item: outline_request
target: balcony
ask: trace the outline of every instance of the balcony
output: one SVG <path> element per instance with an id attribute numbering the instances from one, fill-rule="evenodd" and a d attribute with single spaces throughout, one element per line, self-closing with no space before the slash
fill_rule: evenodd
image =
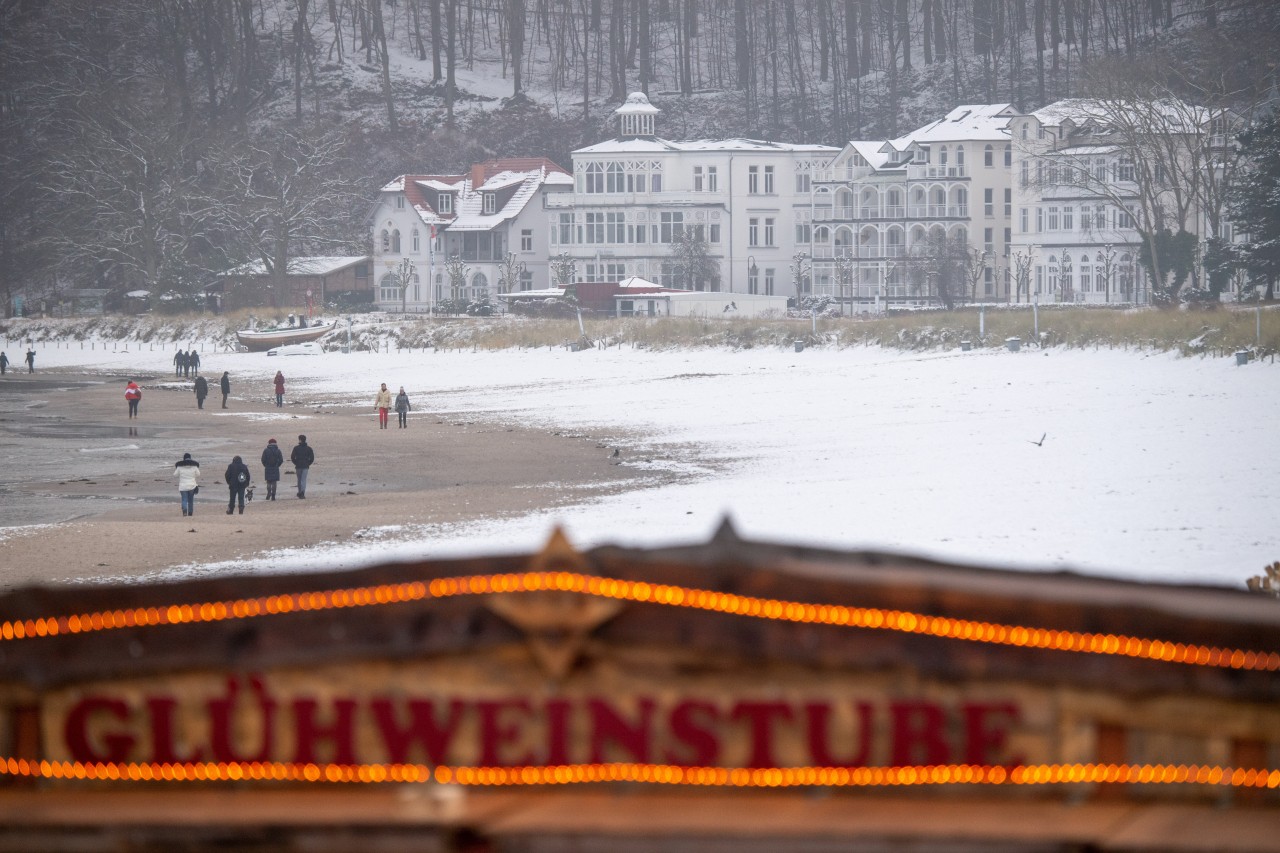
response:
<path id="1" fill-rule="evenodd" d="M 847 206 L 823 206 L 813 208 L 813 221 L 851 221 L 854 217 L 855 209 Z"/>
<path id="2" fill-rule="evenodd" d="M 915 219 L 967 218 L 968 214 L 968 205 L 947 205 L 931 204 L 929 205 L 913 205 L 909 207 L 910 218 Z"/>
<path id="3" fill-rule="evenodd" d="M 874 170 L 866 166 L 846 166 L 841 168 L 831 169 L 821 169 L 815 170 L 813 179 L 814 183 L 838 183 L 862 180 L 872 175 Z"/>
<path id="4" fill-rule="evenodd" d="M 907 169 L 907 177 L 912 180 L 933 179 L 962 179 L 967 178 L 967 167 L 963 165 L 947 165 L 919 164 L 917 165 L 909 165 Z"/>

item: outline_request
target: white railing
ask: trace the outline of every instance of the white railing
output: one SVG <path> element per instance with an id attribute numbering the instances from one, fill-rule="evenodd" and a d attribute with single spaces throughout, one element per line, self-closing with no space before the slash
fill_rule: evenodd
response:
<path id="1" fill-rule="evenodd" d="M 925 179 L 962 178 L 967 177 L 967 167 L 962 165 L 950 165 L 919 164 L 908 166 L 908 179 Z"/>

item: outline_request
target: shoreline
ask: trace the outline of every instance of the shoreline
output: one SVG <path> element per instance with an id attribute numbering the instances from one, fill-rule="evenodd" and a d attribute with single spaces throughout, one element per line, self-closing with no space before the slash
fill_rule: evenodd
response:
<path id="1" fill-rule="evenodd" d="M 220 409 L 220 394 L 213 392 L 199 411 L 187 380 L 164 375 L 133 373 L 144 391 L 138 419 L 127 419 L 122 372 L 40 369 L 34 374 L 9 375 L 0 380 L 0 450 L 6 464 L 0 479 L 0 497 L 25 523 L 0 528 L 0 589 L 66 583 L 141 580 L 177 567 L 260 558 L 274 549 L 301 549 L 321 543 L 361 542 L 370 529 L 382 529 L 370 539 L 385 543 L 398 529 L 461 524 L 552 509 L 589 498 L 653 485 L 653 473 L 616 464 L 598 438 L 415 410 L 406 429 L 379 429 L 369 401 L 358 399 L 318 402 L 286 396 L 286 406 L 276 409 L 269 380 L 234 379 L 228 410 Z M 253 474 L 255 496 L 242 514 L 226 515 L 227 490 L 222 476 L 233 455 L 241 455 Z M 195 516 L 181 516 L 172 464 L 188 451 L 203 465 Z M 286 458 L 275 502 L 267 502 L 259 457 L 270 436 L 276 438 Z M 289 453 L 301 433 L 316 452 L 305 501 L 298 500 Z"/>

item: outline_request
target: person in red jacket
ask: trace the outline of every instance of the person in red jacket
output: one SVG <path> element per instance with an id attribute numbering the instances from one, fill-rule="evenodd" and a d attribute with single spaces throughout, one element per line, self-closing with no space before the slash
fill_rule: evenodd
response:
<path id="1" fill-rule="evenodd" d="M 284 378 L 281 371 L 277 371 L 274 380 L 274 387 L 277 407 L 282 407 L 284 392 L 285 394 L 284 383 Z"/>
<path id="2" fill-rule="evenodd" d="M 124 396 L 128 405 L 128 415 L 130 419 L 137 417 L 142 393 L 138 385 L 132 379 L 127 384 Z"/>

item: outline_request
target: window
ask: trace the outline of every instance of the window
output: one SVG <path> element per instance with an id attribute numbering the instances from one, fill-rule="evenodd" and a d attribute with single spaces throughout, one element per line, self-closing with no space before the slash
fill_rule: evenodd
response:
<path id="1" fill-rule="evenodd" d="M 748 166 L 748 194 L 759 194 L 759 166 Z"/>
<path id="2" fill-rule="evenodd" d="M 412 250 L 414 254 L 420 252 L 420 235 L 416 227 L 412 232 Z"/>
<path id="3" fill-rule="evenodd" d="M 1064 206 L 1062 224 L 1063 230 L 1074 230 L 1074 208 L 1071 206 Z"/>
<path id="4" fill-rule="evenodd" d="M 621 212 L 611 212 L 605 214 L 606 220 L 606 242 L 610 244 L 620 244 L 625 242 L 625 231 L 624 214 Z"/>
<path id="5" fill-rule="evenodd" d="M 797 171 L 795 174 L 795 191 L 798 193 L 809 193 L 811 186 L 811 175 L 805 171 Z"/>
<path id="6" fill-rule="evenodd" d="M 748 246 L 753 247 L 761 245 L 759 241 L 759 218 L 750 218 L 748 221 Z"/>
<path id="7" fill-rule="evenodd" d="M 533 290 L 533 273 L 527 270 L 522 270 L 519 275 L 519 289 L 523 291 Z"/>
<path id="8" fill-rule="evenodd" d="M 949 155 L 949 149 L 946 145 L 940 147 L 939 152 L 939 165 L 944 166 L 948 165 Z"/>
<path id="9" fill-rule="evenodd" d="M 1021 233 L 1029 233 L 1029 209 L 1025 207 L 1019 209 L 1020 211 L 1019 227 Z"/>
<path id="10" fill-rule="evenodd" d="M 606 171 L 606 192 L 611 193 L 621 193 L 625 191 L 625 176 L 623 168 L 620 163 L 615 162 L 609 164 Z"/>
<path id="11" fill-rule="evenodd" d="M 604 235 L 604 214 L 600 212 L 587 212 L 585 215 L 585 234 L 583 242 L 587 244 L 596 244 L 605 242 Z"/>
<path id="12" fill-rule="evenodd" d="M 649 176 L 650 191 L 654 193 L 658 193 L 662 191 L 662 175 L 659 173 L 655 173 Z"/>
<path id="13" fill-rule="evenodd" d="M 1129 157 L 1123 156 L 1118 160 L 1117 167 L 1117 180 L 1131 182 L 1135 180 L 1135 170 L 1134 161 Z"/>
<path id="14" fill-rule="evenodd" d="M 384 228 L 381 233 L 381 246 L 383 252 L 388 252 L 390 249 L 390 232 Z"/>
<path id="15" fill-rule="evenodd" d="M 1126 210 L 1121 208 L 1117 210 L 1116 223 L 1116 228 L 1134 228 L 1135 224 L 1132 215 Z"/>
<path id="16" fill-rule="evenodd" d="M 708 226 L 708 235 L 707 242 L 710 244 L 719 244 L 721 241 L 721 226 L 717 223 L 713 223 Z"/>
<path id="17" fill-rule="evenodd" d="M 401 253 L 401 246 L 400 233 L 398 229 L 396 229 L 391 232 L 391 249 L 392 253 Z"/>
<path id="18" fill-rule="evenodd" d="M 404 196 L 400 195 L 396 195 L 396 208 L 401 211 L 404 207 Z"/>
<path id="19" fill-rule="evenodd" d="M 774 176 L 774 166 L 764 166 L 764 192 L 767 194 L 773 194 L 775 191 Z"/>
<path id="20" fill-rule="evenodd" d="M 437 196 L 437 211 L 442 214 L 448 214 L 452 213 L 452 195 L 448 193 L 439 193 Z"/>
<path id="21" fill-rule="evenodd" d="M 1037 265 L 1035 269 L 1035 293 L 1039 294 L 1043 292 L 1044 279 L 1045 268 L 1041 265 Z"/>
<path id="22" fill-rule="evenodd" d="M 1093 176 L 1095 181 L 1102 183 L 1106 183 L 1107 167 L 1105 158 L 1097 158 L 1094 162 Z"/>
<path id="23" fill-rule="evenodd" d="M 1059 218 L 1059 208 L 1056 206 L 1048 206 L 1046 229 L 1050 231 L 1054 231 L 1059 230 L 1060 219 Z"/>
<path id="24" fill-rule="evenodd" d="M 597 162 L 587 163 L 583 176 L 583 192 L 588 193 L 604 193 L 604 169 L 603 164 Z"/>
<path id="25" fill-rule="evenodd" d="M 713 166 L 708 166 L 706 169 L 706 191 L 711 192 L 716 192 L 718 188 L 717 171 L 717 167 Z"/>
<path id="26" fill-rule="evenodd" d="M 1044 209 L 1038 206 L 1036 208 L 1036 232 L 1039 233 L 1044 230 Z"/>
<path id="27" fill-rule="evenodd" d="M 1004 252 L 1006 255 L 1009 253 L 1012 240 L 1011 228 L 1006 227 L 1003 231 Z"/>
<path id="28" fill-rule="evenodd" d="M 558 244 L 567 245 L 573 243 L 573 221 L 574 215 L 571 213 L 560 213 L 558 227 Z"/>
<path id="29" fill-rule="evenodd" d="M 988 143 L 984 148 L 984 167 L 993 167 L 994 163 L 994 146 Z"/>
<path id="30" fill-rule="evenodd" d="M 748 271 L 748 281 L 747 292 L 750 294 L 759 294 L 759 268 L 752 264 Z"/>
<path id="31" fill-rule="evenodd" d="M 1007 218 L 1012 217 L 1012 190 L 1009 188 L 1005 188 L 1003 192 L 1004 204 L 1003 215 Z"/>
<path id="32" fill-rule="evenodd" d="M 520 244 L 522 252 L 529 252 L 533 250 L 533 233 L 531 229 L 521 229 L 521 240 Z"/>
<path id="33" fill-rule="evenodd" d="M 795 242 L 799 245 L 808 244 L 812 238 L 811 234 L 812 230 L 811 224 L 806 222 L 798 222 L 795 226 Z"/>
<path id="34" fill-rule="evenodd" d="M 984 228 L 984 250 L 990 255 L 994 255 L 994 245 L 993 247 L 994 232 L 994 228 Z"/>
<path id="35" fill-rule="evenodd" d="M 1029 161 L 1025 160 L 1021 161 L 1020 174 L 1021 185 L 1025 187 L 1029 186 L 1030 181 L 1029 174 Z"/>
<path id="36" fill-rule="evenodd" d="M 1011 167 L 1012 163 L 1012 152 L 1010 143 L 1004 146 L 1004 167 Z"/>
<path id="37" fill-rule="evenodd" d="M 491 215 L 495 213 L 496 209 L 496 194 L 491 192 L 482 193 L 482 214 L 487 215 Z"/>
<path id="38" fill-rule="evenodd" d="M 626 176 L 626 192 L 644 193 L 647 182 L 647 174 L 642 172 L 637 173 L 628 173 Z"/>
<path id="39" fill-rule="evenodd" d="M 665 212 L 660 214 L 660 238 L 657 242 L 669 244 L 681 235 L 683 228 L 683 213 L 671 213 Z"/>
<path id="40" fill-rule="evenodd" d="M 1097 229 L 1106 229 L 1107 220 L 1106 207 L 1100 204 L 1095 207 L 1094 218 L 1094 227 Z"/>
<path id="41" fill-rule="evenodd" d="M 993 270 L 990 266 L 983 269 L 984 277 L 984 292 L 986 296 L 992 296 L 994 293 L 994 279 Z"/>
<path id="42" fill-rule="evenodd" d="M 396 276 L 391 273 L 387 273 L 380 279 L 379 286 L 380 291 L 379 296 L 379 300 L 383 302 L 396 302 L 400 300 L 400 288 Z"/>
<path id="43" fill-rule="evenodd" d="M 957 145 L 955 153 L 957 158 L 955 158 L 957 167 L 963 167 L 965 164 L 965 148 L 961 145 Z"/>
<path id="44" fill-rule="evenodd" d="M 775 287 L 775 268 L 765 268 L 764 287 L 764 295 L 774 295 Z"/>
<path id="45" fill-rule="evenodd" d="M 775 235 L 775 219 L 771 217 L 764 219 L 764 245 L 769 246 L 776 246 Z"/>
<path id="46" fill-rule="evenodd" d="M 984 189 L 984 216 L 989 217 L 994 217 L 994 191 L 991 187 Z"/>
<path id="47" fill-rule="evenodd" d="M 700 166 L 693 166 L 693 190 L 696 192 L 704 192 L 706 189 L 704 178 L 704 167 Z"/>

